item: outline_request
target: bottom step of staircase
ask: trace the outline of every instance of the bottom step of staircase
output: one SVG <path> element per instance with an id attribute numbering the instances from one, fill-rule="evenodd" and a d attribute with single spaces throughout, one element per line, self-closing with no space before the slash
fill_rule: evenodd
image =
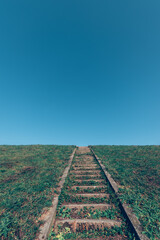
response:
<path id="1" fill-rule="evenodd" d="M 110 228 L 114 226 L 118 226 L 119 227 L 121 226 L 121 222 L 119 221 L 108 219 L 103 220 L 99 219 L 71 219 L 73 220 L 67 219 L 63 219 L 65 220 L 57 220 L 55 224 L 55 232 L 57 232 L 59 227 L 63 227 L 62 228 L 68 227 L 74 232 L 83 230 L 87 230 L 87 231 L 92 229 L 95 230 L 101 229 L 103 230 L 106 226 L 106 228 Z"/>

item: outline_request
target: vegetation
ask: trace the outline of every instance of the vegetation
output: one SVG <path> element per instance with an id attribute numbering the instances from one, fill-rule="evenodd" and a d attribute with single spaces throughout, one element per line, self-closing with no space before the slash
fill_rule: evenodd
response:
<path id="1" fill-rule="evenodd" d="M 31 146 L 0 146 L 0 237 L 2 240 L 21 239 L 33 240 L 35 237 L 41 222 L 38 220 L 44 207 L 49 207 L 56 192 L 56 188 L 59 181 L 68 162 L 71 153 L 73 152 L 74 146 L 35 145 Z"/>
<path id="2" fill-rule="evenodd" d="M 122 240 L 135 240 L 135 237 L 132 236 L 134 235 L 130 233 L 129 228 L 127 230 L 125 226 L 124 226 L 125 224 L 120 227 L 115 226 L 115 227 L 110 228 L 98 229 L 98 231 L 93 229 L 94 230 L 87 230 L 83 229 L 83 231 L 77 232 L 75 233 L 71 231 L 69 227 L 66 227 L 64 231 L 62 233 L 62 231 L 57 234 L 54 233 L 54 231 L 51 231 L 48 240 L 63 240 L 67 239 L 74 240 L 90 239 L 93 240 L 100 239 L 117 240 L 117 239 Z"/>
<path id="3" fill-rule="evenodd" d="M 120 195 L 121 199 L 132 206 L 134 212 L 142 224 L 143 228 L 143 232 L 151 239 L 160 239 L 160 230 L 159 232 L 160 221 L 159 223 L 160 215 L 159 207 L 160 199 L 160 146 L 92 146 L 92 148 L 100 159 L 101 159 L 107 170 L 112 176 L 121 186 L 119 190 Z"/>
<path id="4" fill-rule="evenodd" d="M 95 219 L 100 219 L 104 218 L 113 219 L 117 219 L 117 214 L 119 209 L 114 207 L 106 209 L 107 210 L 101 210 L 95 209 L 92 207 L 88 207 L 90 208 L 84 207 L 84 208 L 79 210 L 78 212 L 73 209 L 72 210 L 64 206 L 62 207 L 60 207 L 57 212 L 57 216 L 64 218 L 70 218 L 68 219 L 74 218 L 72 219 L 76 218 Z"/>
<path id="5" fill-rule="evenodd" d="M 79 240 L 84 239 L 100 239 L 117 240 L 115 239 L 124 240 L 135 240 L 135 237 L 127 223 L 120 209 L 119 204 L 115 195 L 108 182 L 106 182 L 103 173 L 101 173 L 100 178 L 107 185 L 104 188 L 100 187 L 96 189 L 91 189 L 89 188 L 85 189 L 81 189 L 78 186 L 76 189 L 72 189 L 73 186 L 77 185 L 75 174 L 72 173 L 73 167 L 72 165 L 68 178 L 67 177 L 60 196 L 57 209 L 57 218 L 60 219 L 107 219 L 118 220 L 122 222 L 122 226 L 118 227 L 117 226 L 109 228 L 106 227 L 97 229 L 98 228 L 93 226 L 88 229 L 84 226 L 78 227 L 76 234 L 73 230 L 69 225 L 62 226 L 58 226 L 58 232 L 54 231 L 54 227 L 50 233 L 48 240 L 54 240 L 75 239 Z M 75 204 L 88 203 L 92 204 L 99 203 L 107 203 L 112 205 L 108 209 L 104 210 L 97 209 L 93 207 L 86 207 L 78 209 L 75 207 L 71 209 L 66 204 Z M 76 196 L 75 192 L 76 193 L 105 193 L 109 195 L 108 197 L 95 197 L 87 196 L 89 197 L 80 196 Z M 83 182 L 79 185 L 91 185 L 89 186 L 95 185 L 95 181 L 85 181 L 87 177 L 83 177 Z M 87 154 L 81 154 L 85 156 Z M 75 161 L 75 157 L 73 163 L 73 165 Z"/>

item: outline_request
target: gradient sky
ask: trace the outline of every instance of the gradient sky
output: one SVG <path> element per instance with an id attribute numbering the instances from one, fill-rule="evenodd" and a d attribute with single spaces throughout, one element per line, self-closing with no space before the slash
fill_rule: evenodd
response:
<path id="1" fill-rule="evenodd" d="M 114 144 L 137 145 L 160 144 L 160 0 L 136 0 L 132 1 L 124 0 L 45 0 L 1 0 L 0 5 L 0 144 L 74 144 L 78 145 L 103 144 Z"/>

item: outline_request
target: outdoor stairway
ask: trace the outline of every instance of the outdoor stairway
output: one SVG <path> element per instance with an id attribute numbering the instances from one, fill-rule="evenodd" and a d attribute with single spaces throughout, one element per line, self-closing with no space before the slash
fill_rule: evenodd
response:
<path id="1" fill-rule="evenodd" d="M 91 153 L 89 147 L 81 147 L 77 149 L 75 159 L 73 162 L 68 178 L 68 182 L 64 189 L 62 196 L 63 202 L 58 208 L 56 221 L 54 225 L 54 232 L 62 231 L 67 227 L 73 232 L 81 232 L 85 230 L 87 231 L 90 230 L 99 231 L 100 229 L 109 228 L 116 226 L 120 227 L 122 222 L 119 216 L 111 219 L 104 214 L 105 211 L 115 210 L 115 206 L 111 201 L 110 194 L 108 191 L 108 185 L 104 176 L 98 164 Z M 93 217 L 97 214 L 99 214 L 99 217 Z"/>

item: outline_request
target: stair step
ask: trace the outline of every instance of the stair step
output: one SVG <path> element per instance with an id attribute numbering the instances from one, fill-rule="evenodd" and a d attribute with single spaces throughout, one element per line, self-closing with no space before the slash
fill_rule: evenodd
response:
<path id="1" fill-rule="evenodd" d="M 101 170 L 99 169 L 92 169 L 88 170 L 87 168 L 87 170 L 83 169 L 80 170 L 83 172 L 92 172 L 90 173 L 95 172 L 101 172 Z M 78 170 L 77 171 L 78 173 Z"/>
<path id="2" fill-rule="evenodd" d="M 95 163 L 96 162 L 94 158 L 86 158 L 88 159 L 84 158 L 86 159 L 78 158 L 74 160 L 76 161 L 74 162 L 94 162 Z"/>
<path id="3" fill-rule="evenodd" d="M 90 166 L 93 167 L 97 167 L 99 165 L 95 164 L 89 164 L 91 165 L 87 164 L 73 164 L 73 167 L 86 167 Z"/>
<path id="4" fill-rule="evenodd" d="M 76 193 L 73 195 L 78 197 L 78 196 L 82 197 L 86 197 L 91 198 L 91 197 L 96 198 L 102 198 L 106 197 L 109 198 L 110 194 L 102 193 Z"/>
<path id="5" fill-rule="evenodd" d="M 71 173 L 77 174 L 78 173 L 83 173 L 81 174 L 87 173 L 88 174 L 93 173 L 91 174 L 96 174 L 102 172 L 99 170 L 71 170 Z"/>
<path id="6" fill-rule="evenodd" d="M 121 221 L 119 221 L 108 219 L 74 219 L 65 219 L 63 220 L 57 220 L 55 224 L 55 232 L 59 231 L 58 230 L 58 226 L 64 227 L 68 227 L 74 232 L 76 232 L 78 230 L 92 230 L 90 229 L 97 230 L 102 229 L 102 231 L 105 227 L 110 228 L 114 226 L 116 226 L 120 227 L 121 225 Z"/>
<path id="7" fill-rule="evenodd" d="M 82 189 L 89 189 L 87 188 L 91 189 L 102 188 L 106 188 L 106 185 L 96 185 L 92 186 L 94 185 L 82 186 L 74 185 L 76 186 L 72 186 L 71 189 L 75 189 L 76 191 L 77 188 Z"/>
<path id="8" fill-rule="evenodd" d="M 90 181 L 102 183 L 103 181 L 104 183 L 104 179 L 85 179 L 87 180 L 83 179 L 76 179 L 73 181 L 78 182 L 90 182 Z"/>
<path id="9" fill-rule="evenodd" d="M 73 167 L 74 170 L 88 170 L 86 171 L 90 170 L 94 170 L 92 169 L 96 170 L 100 170 L 100 168 L 98 166 L 94 167 L 89 166 L 87 167 Z"/>
<path id="10" fill-rule="evenodd" d="M 61 205 L 67 207 L 66 208 L 79 210 L 85 208 L 91 208 L 101 210 L 105 210 L 112 207 L 112 205 L 110 204 L 65 204 L 63 205 L 63 204 Z"/>
<path id="11" fill-rule="evenodd" d="M 90 178 L 95 177 L 101 177 L 101 175 L 102 174 L 98 173 L 94 175 L 90 174 L 92 175 L 80 174 L 76 174 L 75 176 L 76 178 L 81 177 L 92 177 Z"/>
<path id="12" fill-rule="evenodd" d="M 73 164 L 75 165 L 99 165 L 94 162 L 95 161 L 82 162 L 78 161 Z"/>

